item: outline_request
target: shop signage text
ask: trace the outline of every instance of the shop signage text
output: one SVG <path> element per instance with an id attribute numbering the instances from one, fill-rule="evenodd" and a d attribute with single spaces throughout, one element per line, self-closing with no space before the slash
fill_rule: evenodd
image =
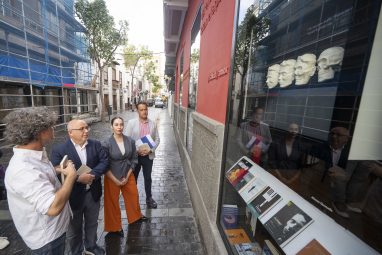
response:
<path id="1" fill-rule="evenodd" d="M 228 67 L 223 67 L 225 68 L 222 68 L 216 71 L 210 73 L 208 77 L 208 82 L 212 81 L 213 80 L 218 79 L 223 76 L 227 74 L 228 72 Z"/>
<path id="2" fill-rule="evenodd" d="M 204 31 L 211 19 L 216 12 L 220 4 L 221 0 L 205 0 L 203 3 L 202 15 L 201 34 Z"/>

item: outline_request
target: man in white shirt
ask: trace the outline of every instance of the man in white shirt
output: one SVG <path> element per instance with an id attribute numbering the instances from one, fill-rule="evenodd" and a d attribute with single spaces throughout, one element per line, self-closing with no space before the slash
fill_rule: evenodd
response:
<path id="1" fill-rule="evenodd" d="M 13 148 L 14 154 L 6 171 L 5 182 L 7 190 L 9 209 L 17 230 L 27 245 L 32 250 L 32 254 L 64 254 L 65 246 L 65 236 L 71 216 L 71 210 L 68 202 L 71 191 L 76 178 L 76 174 L 74 166 L 72 162 L 68 163 L 67 167 L 63 169 L 59 168 L 55 169 L 48 158 L 44 146 L 53 140 L 54 136 L 54 132 L 53 127 L 56 122 L 57 118 L 56 114 L 45 107 L 14 110 L 6 118 L 6 137 L 11 143 L 17 145 Z M 57 173 L 65 174 L 66 180 L 62 186 L 57 178 Z"/>

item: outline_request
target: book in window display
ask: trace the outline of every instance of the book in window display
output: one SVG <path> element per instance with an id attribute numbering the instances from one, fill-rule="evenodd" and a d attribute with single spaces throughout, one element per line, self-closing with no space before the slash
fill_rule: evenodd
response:
<path id="1" fill-rule="evenodd" d="M 252 243 L 246 243 L 234 244 L 235 248 L 239 255 L 261 255 L 262 251 L 262 249 L 258 243 L 256 242 Z"/>
<path id="2" fill-rule="evenodd" d="M 282 247 L 288 243 L 299 234 L 308 226 L 313 222 L 313 219 L 298 207 L 291 201 L 290 201 L 264 224 L 265 227 L 276 242 Z"/>
<path id="3" fill-rule="evenodd" d="M 280 201 L 282 200 L 281 196 L 271 188 L 269 186 L 264 190 L 254 199 L 250 202 L 249 207 L 253 210 L 255 211 L 261 216 L 267 212 Z"/>
<path id="4" fill-rule="evenodd" d="M 299 251 L 296 255 L 332 255 L 315 239 L 311 240 L 306 246 Z"/>
<path id="5" fill-rule="evenodd" d="M 221 221 L 226 229 L 230 229 L 237 228 L 238 226 L 238 209 L 237 205 L 223 204 L 221 214 Z"/>
<path id="6" fill-rule="evenodd" d="M 255 176 L 254 176 L 250 182 L 244 187 L 240 190 L 239 189 L 239 193 L 240 195 L 247 204 L 261 193 L 267 186 L 259 177 Z"/>
<path id="7" fill-rule="evenodd" d="M 240 159 L 241 160 L 226 172 L 226 177 L 230 183 L 234 186 L 236 190 L 239 190 L 244 186 L 253 178 L 253 174 L 249 172 L 249 169 L 253 166 L 249 161 L 244 158 Z"/>
<path id="8" fill-rule="evenodd" d="M 225 232 L 230 243 L 231 244 L 233 245 L 243 243 L 249 243 L 251 242 L 249 238 L 244 229 L 226 229 Z"/>

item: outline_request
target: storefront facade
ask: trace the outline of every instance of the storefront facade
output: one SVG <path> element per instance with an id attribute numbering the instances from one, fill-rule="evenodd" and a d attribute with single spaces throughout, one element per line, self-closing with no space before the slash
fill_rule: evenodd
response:
<path id="1" fill-rule="evenodd" d="M 379 89 L 381 78 L 382 30 L 381 1 L 304 1 L 300 0 L 248 1 L 219 1 L 189 1 L 176 54 L 174 104 L 172 115 L 188 184 L 204 241 L 209 254 L 241 254 L 246 249 L 269 250 L 276 254 L 295 254 L 308 247 L 318 247 L 329 254 L 381 254 L 382 182 L 382 136 L 379 131 L 382 126 L 382 94 Z M 195 51 L 197 39 L 195 24 L 200 24 L 200 49 Z"/>

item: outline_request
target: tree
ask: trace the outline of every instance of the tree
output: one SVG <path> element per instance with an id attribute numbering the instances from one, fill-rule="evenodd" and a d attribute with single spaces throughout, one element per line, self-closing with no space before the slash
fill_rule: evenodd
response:
<path id="1" fill-rule="evenodd" d="M 133 45 L 127 45 L 124 49 L 124 57 L 125 67 L 129 69 L 130 70 L 131 78 L 131 90 L 133 87 L 134 77 L 136 69 L 140 60 L 144 60 L 149 59 L 152 57 L 152 52 L 148 50 L 146 46 L 143 46 L 137 47 Z"/>
<path id="2" fill-rule="evenodd" d="M 119 27 L 116 27 L 113 17 L 109 13 L 104 0 L 95 0 L 90 2 L 87 0 L 78 0 L 75 4 L 75 10 L 76 14 L 81 21 L 85 28 L 84 33 L 89 44 L 88 47 L 88 51 L 90 58 L 96 62 L 99 74 L 99 92 L 101 103 L 99 107 L 99 111 L 101 115 L 101 120 L 104 120 L 104 112 L 103 105 L 104 107 L 103 84 L 103 68 L 111 64 L 114 58 L 114 54 L 118 47 L 119 46 L 125 44 L 127 41 L 127 37 L 128 25 L 127 21 L 119 21 Z"/>
<path id="3" fill-rule="evenodd" d="M 156 74 L 156 67 L 153 61 L 149 61 L 145 66 L 145 70 L 144 75 L 147 80 L 152 84 L 152 91 L 155 95 L 158 92 L 161 87 L 161 85 L 159 81 L 160 77 Z"/>

